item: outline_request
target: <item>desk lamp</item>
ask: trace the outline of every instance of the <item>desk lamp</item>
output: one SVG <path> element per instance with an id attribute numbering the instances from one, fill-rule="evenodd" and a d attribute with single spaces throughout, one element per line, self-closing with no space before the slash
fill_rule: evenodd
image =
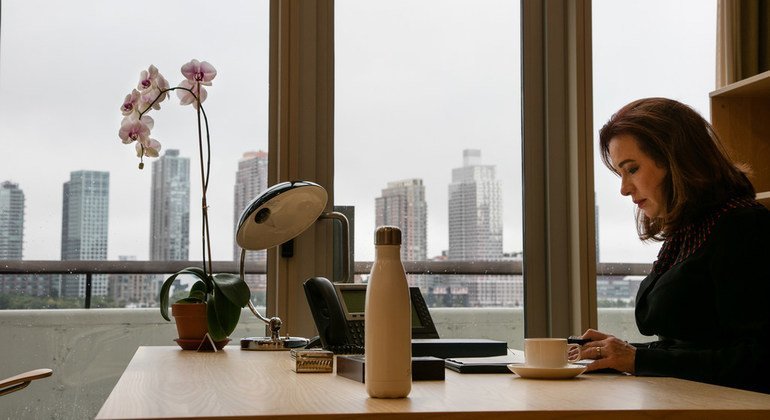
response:
<path id="1" fill-rule="evenodd" d="M 287 242 L 301 234 L 319 219 L 339 219 L 343 227 L 343 249 L 348 250 L 343 253 L 343 268 L 349 272 L 348 228 L 347 218 L 343 214 L 336 212 L 324 212 L 328 197 L 325 189 L 316 183 L 306 181 L 281 182 L 267 189 L 251 201 L 242 212 L 236 229 L 236 241 L 241 249 L 240 262 L 240 276 L 245 279 L 245 256 L 247 250 L 264 250 Z M 283 323 L 277 316 L 268 318 L 260 314 L 251 301 L 248 302 L 249 309 L 270 328 L 270 337 L 252 337 L 248 339 L 248 350 L 283 350 L 303 346 L 309 343 L 307 339 L 295 337 L 281 337 L 279 331 Z M 246 347 L 242 342 L 242 349 Z"/>

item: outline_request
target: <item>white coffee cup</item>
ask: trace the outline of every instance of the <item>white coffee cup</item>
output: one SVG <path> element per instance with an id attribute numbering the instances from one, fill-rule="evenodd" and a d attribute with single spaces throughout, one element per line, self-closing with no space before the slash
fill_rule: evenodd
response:
<path id="1" fill-rule="evenodd" d="M 580 357 L 579 352 L 571 357 L 569 357 L 569 350 L 573 348 L 579 348 L 578 344 L 568 344 L 567 339 L 559 338 L 529 338 L 525 340 L 525 365 L 529 367 L 546 368 L 559 368 L 566 367 L 568 363 L 577 361 Z"/>

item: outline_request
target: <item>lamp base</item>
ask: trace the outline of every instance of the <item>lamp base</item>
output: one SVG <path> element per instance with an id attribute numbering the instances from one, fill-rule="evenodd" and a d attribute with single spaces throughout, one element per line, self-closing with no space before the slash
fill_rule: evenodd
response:
<path id="1" fill-rule="evenodd" d="M 279 337 L 277 340 L 270 337 L 248 337 L 241 339 L 241 350 L 272 351 L 280 351 L 303 347 L 309 343 L 309 340 L 301 337 Z"/>

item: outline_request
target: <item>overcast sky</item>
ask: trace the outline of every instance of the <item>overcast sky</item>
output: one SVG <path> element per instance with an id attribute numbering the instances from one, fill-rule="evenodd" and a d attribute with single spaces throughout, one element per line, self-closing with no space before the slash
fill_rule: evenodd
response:
<path id="1" fill-rule="evenodd" d="M 178 69 L 192 58 L 209 61 L 219 70 L 205 105 L 211 127 L 213 157 L 209 199 L 214 259 L 232 259 L 234 175 L 242 152 L 267 148 L 267 67 L 268 1 L 262 0 L 105 2 L 97 0 L 48 1 L 34 0 L 3 0 L 0 28 L 0 140 L 3 146 L 0 180 L 16 181 L 26 196 L 25 259 L 60 259 L 62 185 L 76 169 L 110 171 L 109 259 L 128 254 L 146 260 L 149 246 L 150 166 L 139 172 L 132 146 L 122 145 L 117 135 L 121 119 L 119 106 L 138 80 L 139 72 L 154 63 L 173 86 L 183 79 Z M 447 191 L 452 169 L 462 165 L 462 149 L 481 148 L 483 163 L 495 165 L 504 190 L 504 250 L 521 251 L 521 216 L 519 2 L 498 0 L 372 1 L 336 0 L 336 65 L 335 120 L 337 204 L 356 206 L 356 258 L 367 261 L 373 256 L 374 200 L 389 181 L 410 178 L 424 179 L 429 215 L 429 257 L 447 249 Z M 708 117 L 708 92 L 714 89 L 715 1 L 643 1 L 594 0 L 594 93 L 595 131 L 622 105 L 641 96 L 668 96 L 687 102 Z M 618 194 L 619 181 L 596 160 L 596 191 L 600 214 L 600 254 L 603 261 L 652 262 L 659 245 L 640 245 L 634 229 L 632 202 Z M 191 159 L 191 236 L 200 232 L 199 183 L 194 111 L 172 99 L 151 114 L 155 120 L 153 135 L 167 149 L 176 148 Z M 190 259 L 200 259 L 199 241 L 192 240 Z"/>

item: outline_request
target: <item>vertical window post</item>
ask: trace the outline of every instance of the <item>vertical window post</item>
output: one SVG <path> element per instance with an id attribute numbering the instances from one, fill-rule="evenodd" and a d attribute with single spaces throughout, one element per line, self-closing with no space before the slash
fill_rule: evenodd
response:
<path id="1" fill-rule="evenodd" d="M 522 153 L 523 159 L 524 241 L 525 333 L 526 337 L 547 336 L 565 337 L 596 325 L 595 280 L 595 247 L 593 205 L 591 71 L 590 0 L 566 1 L 522 0 L 522 101 L 523 116 Z"/>
<path id="2" fill-rule="evenodd" d="M 334 71 L 334 0 L 270 0 L 270 52 L 269 157 L 268 180 L 270 185 L 283 181 L 306 180 L 315 182 L 323 186 L 329 194 L 326 211 L 331 211 L 334 203 L 333 169 Z M 293 257 L 281 257 L 279 248 L 269 249 L 267 259 L 267 314 L 280 316 L 284 323 L 283 334 L 309 336 L 316 331 L 301 284 L 307 279 L 314 276 L 332 277 L 332 221 L 320 221 L 294 240 Z"/>

